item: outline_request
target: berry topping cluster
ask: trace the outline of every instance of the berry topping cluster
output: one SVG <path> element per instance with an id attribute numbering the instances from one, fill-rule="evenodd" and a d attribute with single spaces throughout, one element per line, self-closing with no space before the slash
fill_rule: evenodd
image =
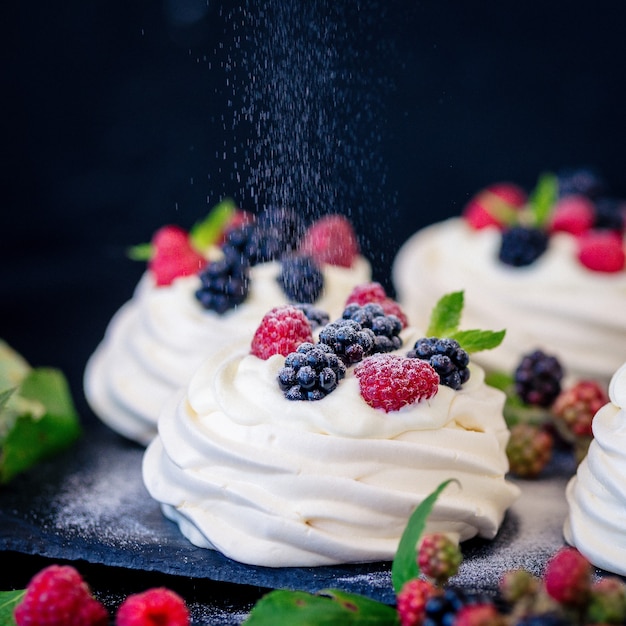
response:
<path id="1" fill-rule="evenodd" d="M 487 227 L 497 227 L 503 232 L 498 257 L 502 263 L 516 267 L 522 267 L 530 265 L 539 259 L 549 247 L 551 238 L 556 233 L 566 233 L 575 238 L 577 246 L 577 258 L 583 266 L 593 271 L 608 273 L 623 271 L 626 265 L 624 238 L 626 231 L 626 201 L 608 197 L 605 183 L 596 173 L 588 169 L 562 171 L 556 175 L 546 174 L 541 177 L 532 193 L 526 197 L 525 192 L 515 185 L 504 183 L 491 186 L 475 195 L 463 209 L 463 217 L 471 227 L 478 230 Z"/>

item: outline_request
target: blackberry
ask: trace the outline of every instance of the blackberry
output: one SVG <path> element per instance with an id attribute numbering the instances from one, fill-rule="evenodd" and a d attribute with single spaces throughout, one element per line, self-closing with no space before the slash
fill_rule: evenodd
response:
<path id="1" fill-rule="evenodd" d="M 621 233 L 625 227 L 624 219 L 625 205 L 623 201 L 611 198 L 601 198 L 596 201 L 595 206 L 595 218 L 594 227 L 600 229 L 613 230 Z"/>
<path id="2" fill-rule="evenodd" d="M 329 346 L 347 366 L 351 365 L 362 360 L 366 356 L 371 355 L 375 344 L 375 334 L 371 329 L 362 327 L 359 323 L 353 320 L 341 319 L 328 324 L 320 331 L 319 338 L 319 342 Z"/>
<path id="3" fill-rule="evenodd" d="M 411 350 L 407 354 L 408 358 L 417 358 L 427 361 L 439 375 L 441 384 L 457 390 L 470 378 L 469 361 L 469 354 L 461 348 L 456 340 L 447 338 L 429 337 L 418 339 Z"/>
<path id="4" fill-rule="evenodd" d="M 281 270 L 277 280 L 287 297 L 290 301 L 310 304 L 317 300 L 323 291 L 324 283 L 324 279 L 322 271 L 312 258 L 307 256 L 296 256 L 283 259 L 281 266 Z"/>
<path id="5" fill-rule="evenodd" d="M 330 319 L 329 314 L 324 310 L 309 303 L 296 303 L 294 306 L 302 311 L 311 325 L 313 329 L 324 326 L 329 323 Z"/>
<path id="6" fill-rule="evenodd" d="M 465 606 L 488 603 L 492 601 L 490 597 L 484 593 L 453 587 L 446 587 L 442 594 L 433 596 L 427 600 L 425 607 L 425 616 L 423 622 L 423 626 L 453 626 L 457 613 Z"/>
<path id="7" fill-rule="evenodd" d="M 208 263 L 199 275 L 201 287 L 196 290 L 195 295 L 197 299 L 204 308 L 216 311 L 217 313 L 222 314 L 240 304 L 246 299 L 249 289 L 249 266 L 239 258 L 229 258 L 225 257 L 219 260 Z"/>
<path id="8" fill-rule="evenodd" d="M 571 625 L 571 621 L 564 615 L 555 611 L 553 612 L 549 612 L 523 616 L 514 622 L 514 626 L 566 626 Z"/>
<path id="9" fill-rule="evenodd" d="M 514 226 L 502 232 L 501 245 L 499 251 L 499 260 L 504 263 L 511 266 L 518 267 L 526 266 L 531 264 L 535 261 L 546 251 L 549 240 L 548 232 L 537 228 L 522 226 Z"/>
<path id="10" fill-rule="evenodd" d="M 606 190 L 606 184 L 598 172 L 591 168 L 585 167 L 579 168 L 567 168 L 560 170 L 557 174 L 560 197 L 572 194 L 581 194 L 593 199 L 597 197 Z"/>
<path id="11" fill-rule="evenodd" d="M 548 407 L 555 401 L 561 390 L 561 382 L 564 372 L 558 359 L 554 356 L 548 355 L 538 349 L 522 357 L 514 373 L 515 390 L 520 399 L 526 404 L 544 407 Z"/>
<path id="12" fill-rule="evenodd" d="M 346 306 L 342 314 L 342 318 L 358 322 L 364 328 L 371 329 L 375 335 L 373 353 L 384 353 L 399 349 L 402 345 L 402 341 L 399 334 L 403 327 L 402 323 L 398 316 L 391 314 L 387 315 L 381 305 L 377 303 L 367 303 L 363 305 L 353 303 Z"/>
<path id="13" fill-rule="evenodd" d="M 254 254 L 254 263 L 265 262 L 280 259 L 283 255 L 296 249 L 305 229 L 305 224 L 295 211 L 285 209 L 269 208 L 259 215 L 250 234 L 249 248 Z"/>
<path id="14" fill-rule="evenodd" d="M 345 376 L 346 368 L 342 361 L 328 345 L 305 342 L 300 345 L 295 352 L 290 353 L 285 359 L 285 364 L 278 373 L 277 378 L 279 386 L 288 400 L 302 400 L 313 401 L 321 399 L 336 388 L 340 380 Z"/>

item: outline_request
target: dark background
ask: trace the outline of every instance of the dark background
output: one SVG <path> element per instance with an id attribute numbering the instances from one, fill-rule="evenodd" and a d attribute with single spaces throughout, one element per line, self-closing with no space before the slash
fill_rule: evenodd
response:
<path id="1" fill-rule="evenodd" d="M 10 2 L 2 5 L 3 97 L 3 146 L 0 266 L 0 335 L 36 365 L 55 365 L 67 371 L 79 405 L 84 409 L 81 384 L 82 369 L 114 311 L 129 297 L 144 267 L 125 258 L 126 246 L 148 240 L 155 229 L 170 221 L 188 228 L 224 195 L 233 195 L 245 208 L 256 209 L 235 181 L 230 154 L 223 158 L 223 145 L 233 148 L 223 56 L 233 34 L 223 18 L 236 3 L 98 0 L 53 2 Z M 417 227 L 459 212 L 465 201 L 484 184 L 509 179 L 530 189 L 542 171 L 589 164 L 602 172 L 617 196 L 626 196 L 623 150 L 626 143 L 624 69 L 626 58 L 623 11 L 618 2 L 572 3 L 469 2 L 392 0 L 348 2 L 352 12 L 348 24 L 357 62 L 369 63 L 377 112 L 371 128 L 361 126 L 363 145 L 370 149 L 372 130 L 380 139 L 374 147 L 381 181 L 370 194 L 345 181 L 351 206 L 337 207 L 352 213 L 365 251 L 375 263 L 375 277 L 389 286 L 389 267 L 396 249 Z M 187 8 L 198 17 L 184 26 L 174 18 Z M 354 116 L 340 108 L 328 115 Z"/>

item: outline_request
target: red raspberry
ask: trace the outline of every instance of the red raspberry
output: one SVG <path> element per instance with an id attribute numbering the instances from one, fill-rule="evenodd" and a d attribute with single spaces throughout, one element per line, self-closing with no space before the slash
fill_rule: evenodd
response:
<path id="1" fill-rule="evenodd" d="M 510 438 L 506 450 L 511 473 L 523 478 L 536 478 L 545 467 L 551 458 L 553 445 L 553 437 L 549 432 L 537 425 L 526 423 L 518 423 L 510 428 Z"/>
<path id="2" fill-rule="evenodd" d="M 155 233 L 152 239 L 153 253 L 148 263 L 148 267 L 152 272 L 159 287 L 171 284 L 176 277 L 191 275 L 199 272 L 206 264 L 207 260 L 192 247 L 187 232 L 178 226 L 169 225 L 161 228 Z"/>
<path id="3" fill-rule="evenodd" d="M 608 397 L 604 389 L 598 382 L 591 380 L 583 380 L 560 392 L 551 409 L 555 417 L 576 437 L 592 436 L 592 420 L 598 410 L 608 402 Z"/>
<path id="4" fill-rule="evenodd" d="M 14 615 L 17 626 L 106 626 L 109 622 L 109 616 L 104 606 L 92 596 L 90 589 L 77 570 L 71 566 L 51 565 L 38 572 L 28 584 L 24 598 L 14 611 Z"/>
<path id="5" fill-rule="evenodd" d="M 490 603 L 479 603 L 481 604 L 466 605 L 460 608 L 454 619 L 454 626 L 505 626 L 507 622 L 504 616 L 498 612 L 494 604 Z"/>
<path id="6" fill-rule="evenodd" d="M 292 305 L 282 305 L 274 308 L 267 313 L 256 330 L 251 343 L 251 353 L 261 359 L 266 360 L 276 354 L 286 356 L 295 350 L 301 343 L 313 342 L 312 328 L 303 311 Z"/>
<path id="7" fill-rule="evenodd" d="M 399 304 L 387 295 L 383 286 L 377 282 L 371 282 L 355 286 L 346 301 L 346 305 L 353 304 L 358 304 L 362 306 L 368 303 L 376 303 L 381 305 L 385 314 L 388 315 L 392 314 L 397 316 L 401 321 L 403 328 L 408 327 L 408 320 L 406 315 Z"/>
<path id="8" fill-rule="evenodd" d="M 544 582 L 547 593 L 559 603 L 570 606 L 584 606 L 590 597 L 592 568 L 588 560 L 575 548 L 566 547 L 561 549 L 548 560 L 544 574 Z"/>
<path id="9" fill-rule="evenodd" d="M 595 624 L 622 624 L 626 623 L 626 583 L 615 576 L 610 576 L 599 580 L 592 585 L 591 592 L 591 596 L 587 612 L 587 617 L 588 623 Z"/>
<path id="10" fill-rule="evenodd" d="M 351 223 L 346 217 L 339 215 L 327 215 L 314 222 L 305 233 L 299 247 L 302 253 L 310 256 L 319 264 L 328 264 L 346 267 L 351 267 L 355 258 L 359 253 L 359 246 L 357 238 Z"/>
<path id="11" fill-rule="evenodd" d="M 116 626 L 188 626 L 190 622 L 189 613 L 184 601 L 178 594 L 166 588 L 161 587 L 150 589 L 146 591 L 128 596 L 118 609 L 116 616 Z"/>
<path id="12" fill-rule="evenodd" d="M 474 196 L 463 209 L 463 217 L 469 223 L 471 227 L 477 230 L 490 226 L 495 226 L 502 228 L 507 220 L 504 218 L 511 212 L 521 209 L 526 203 L 527 195 L 521 188 L 511 183 L 504 182 L 491 185 Z"/>
<path id="13" fill-rule="evenodd" d="M 415 578 L 405 583 L 400 591 L 397 595 L 397 609 L 401 626 L 418 626 L 422 624 L 425 616 L 425 607 L 428 600 L 432 597 L 439 594 L 441 592 L 429 581 Z"/>
<path id="14" fill-rule="evenodd" d="M 590 230 L 583 234 L 578 239 L 578 257 L 581 263 L 589 269 L 600 272 L 611 273 L 623 271 L 626 261 L 626 257 L 622 238 L 617 232 L 606 230 Z"/>
<path id="15" fill-rule="evenodd" d="M 423 399 L 430 399 L 438 392 L 439 377 L 434 368 L 424 361 L 386 353 L 373 355 L 364 359 L 355 368 L 354 372 L 359 382 L 360 392 L 365 401 L 374 408 L 381 408 L 386 412 L 398 410 L 405 406 Z"/>
<path id="16" fill-rule="evenodd" d="M 566 232 L 575 235 L 579 235 L 591 229 L 595 220 L 595 207 L 592 201 L 584 195 L 578 194 L 570 194 L 559 199 L 555 205 L 550 219 L 549 228 L 550 232 Z"/>
<path id="17" fill-rule="evenodd" d="M 418 550 L 417 560 L 421 573 L 434 580 L 435 584 L 442 586 L 448 579 L 457 574 L 462 558 L 462 554 L 457 542 L 452 541 L 449 536 L 443 533 L 432 533 L 424 536 Z"/>

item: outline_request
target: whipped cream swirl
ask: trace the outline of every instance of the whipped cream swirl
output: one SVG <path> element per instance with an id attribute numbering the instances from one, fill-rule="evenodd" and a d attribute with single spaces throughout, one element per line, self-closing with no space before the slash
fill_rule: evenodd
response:
<path id="1" fill-rule="evenodd" d="M 558 357 L 569 375 L 575 378 L 592 378 L 608 383 L 612 374 L 623 363 L 626 340 L 626 320 L 618 313 L 626 309 L 626 272 L 605 273 L 588 270 L 577 259 L 575 238 L 560 232 L 551 236 L 548 250 L 530 266 L 515 268 L 497 261 L 501 233 L 497 228 L 473 229 L 461 218 L 451 218 L 420 230 L 405 242 L 394 260 L 393 279 L 399 300 L 412 324 L 425 327 L 429 320 L 425 316 L 443 294 L 464 289 L 465 301 L 462 323 L 464 328 L 506 329 L 506 336 L 499 348 L 475 354 L 475 360 L 488 369 L 510 372 L 517 366 L 522 355 L 539 348 Z"/>
<path id="2" fill-rule="evenodd" d="M 102 342 L 88 361 L 84 375 L 84 388 L 87 400 L 99 418 L 119 433 L 144 445 L 154 437 L 159 412 L 166 398 L 186 383 L 204 360 L 223 348 L 250 340 L 262 318 L 272 308 L 288 301 L 276 279 L 281 269 L 278 261 L 256 265 L 251 269 L 249 294 L 244 303 L 222 315 L 202 307 L 193 294 L 201 284 L 198 276 L 179 277 L 169 286 L 157 287 L 150 273 L 146 272 L 137 286 L 132 298 L 116 312 L 109 324 Z M 353 287 L 371 281 L 371 266 L 365 258 L 358 257 L 351 268 L 324 265 L 324 292 L 315 305 L 328 312 L 331 318 L 340 316 L 347 298 Z"/>
<path id="3" fill-rule="evenodd" d="M 564 535 L 567 542 L 573 545 L 597 567 L 626 577 L 626 362 L 615 373 L 609 385 L 609 402 L 597 412 L 592 423 L 594 437 L 590 445 L 587 456 L 581 462 L 574 477 L 569 481 L 566 491 L 569 513 L 564 525 Z"/>
<path id="4" fill-rule="evenodd" d="M 262 361 L 242 349 L 238 355 L 226 350 L 221 357 L 206 360 L 183 392 L 169 398 L 159 417 L 159 434 L 146 449 L 143 461 L 143 480 L 151 496 L 160 502 L 165 515 L 178 523 L 183 534 L 195 545 L 216 550 L 237 561 L 268 567 L 311 566 L 392 559 L 411 511 L 445 479 L 457 479 L 441 495 L 428 522 L 428 529 L 448 532 L 461 541 L 477 535 L 493 539 L 510 504 L 518 497 L 519 489 L 505 480 L 508 464 L 505 449 L 509 434 L 502 416 L 504 394 L 486 385 L 482 368 L 471 364 L 471 377 L 460 392 L 441 386 L 434 397 L 389 413 L 369 407 L 362 398 L 352 368 L 334 391 L 318 402 L 288 401 L 277 386 L 276 377 L 285 360 L 281 355 Z M 404 331 L 405 346 L 419 337 L 411 330 Z"/>

